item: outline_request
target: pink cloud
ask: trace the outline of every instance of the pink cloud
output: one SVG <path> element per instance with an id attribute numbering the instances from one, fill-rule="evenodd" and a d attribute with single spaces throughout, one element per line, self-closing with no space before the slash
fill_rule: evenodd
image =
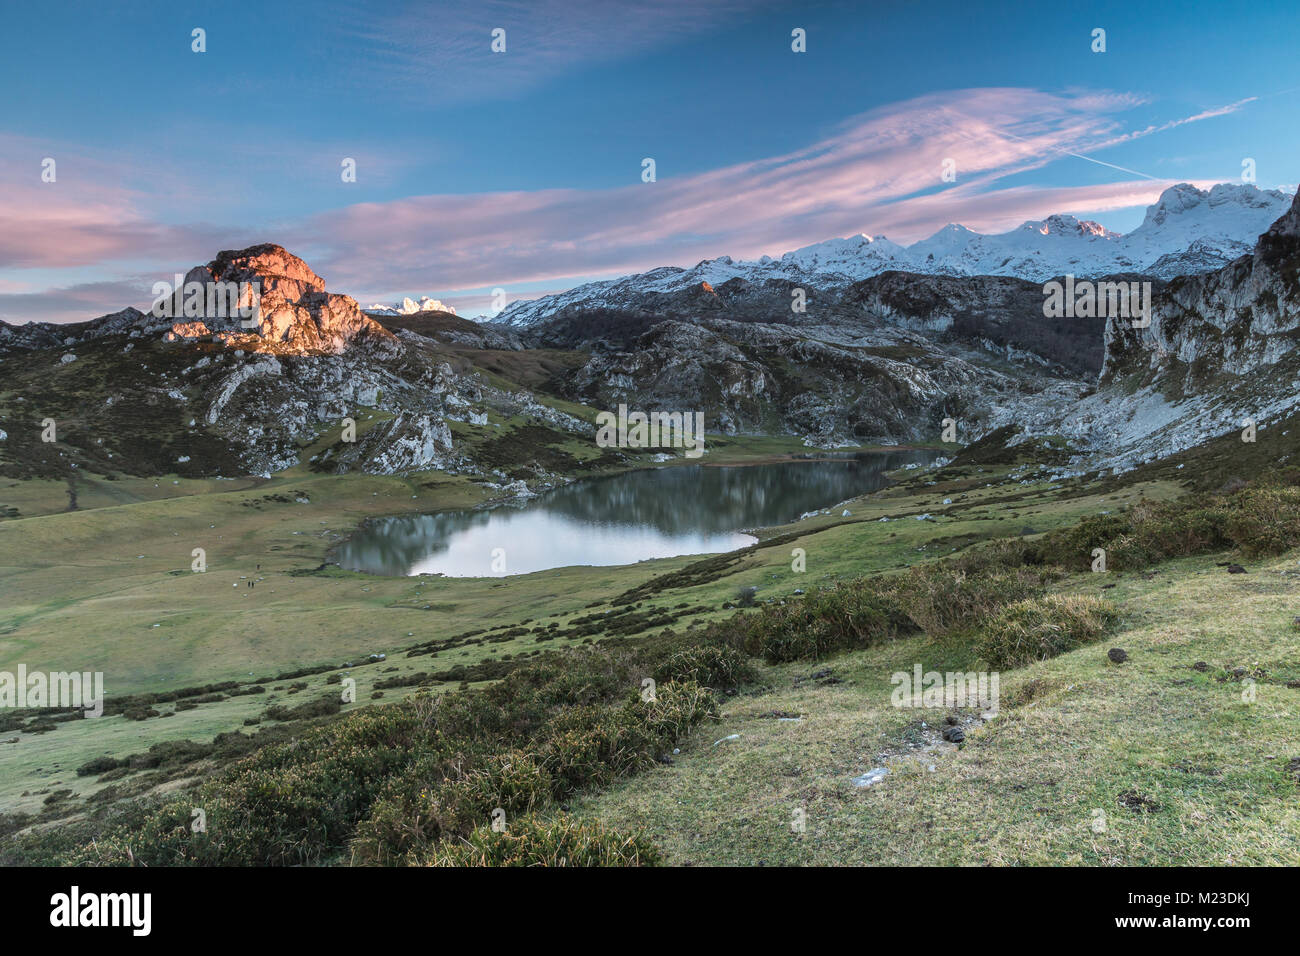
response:
<path id="1" fill-rule="evenodd" d="M 999 231 L 1051 213 L 1116 209 L 1151 203 L 1171 181 L 1151 179 L 1056 187 L 1022 185 L 1015 177 L 1054 163 L 1080 163 L 1090 152 L 1126 138 L 1116 115 L 1142 102 L 1127 94 L 997 88 L 936 93 L 874 110 L 848 120 L 819 139 L 783 154 L 684 176 L 661 164 L 654 184 L 638 181 L 640 156 L 629 157 L 629 185 L 599 190 L 564 189 L 408 197 L 387 202 L 359 203 L 267 229 L 166 225 L 145 214 L 142 196 L 114 183 L 107 172 L 64 178 L 54 185 L 39 182 L 39 158 L 32 161 L 0 205 L 0 268 L 69 268 L 131 259 L 136 274 L 154 267 L 163 275 L 208 259 L 219 250 L 260 241 L 278 241 L 308 260 L 335 290 L 352 292 L 367 303 L 394 289 L 429 292 L 491 288 L 537 283 L 560 289 L 577 277 L 625 273 L 665 265 L 687 265 L 722 254 L 748 258 L 785 251 L 830 237 L 865 232 L 909 243 L 955 221 L 981 231 Z M 120 308 L 125 302 L 108 302 L 67 318 L 83 318 Z M 942 163 L 955 162 L 956 182 L 941 181 Z"/>
<path id="2" fill-rule="evenodd" d="M 1082 153 L 1116 135 L 1114 113 L 1134 105 L 1133 97 L 1097 94 L 1077 96 L 1018 89 L 983 89 L 934 94 L 863 114 L 814 143 L 782 155 L 681 177 L 660 166 L 657 181 L 604 190 L 552 190 L 455 196 L 422 196 L 354 206 L 322 214 L 289 235 L 316 247 L 320 267 L 335 284 L 347 288 L 469 288 L 641 270 L 659 265 L 690 265 L 706 257 L 776 255 L 802 244 L 862 231 L 912 242 L 953 221 L 979 229 L 1009 228 L 1028 218 L 1071 209 L 1102 209 L 1150 203 L 1169 182 L 1151 180 L 1054 189 L 1004 185 L 1008 178 L 1062 159 L 1062 152 Z M 944 159 L 956 162 L 957 183 L 942 184 L 940 174 Z"/>

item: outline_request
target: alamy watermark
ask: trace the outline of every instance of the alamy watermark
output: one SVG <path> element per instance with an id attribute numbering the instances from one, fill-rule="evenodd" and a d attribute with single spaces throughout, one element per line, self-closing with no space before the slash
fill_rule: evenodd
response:
<path id="1" fill-rule="evenodd" d="M 896 685 L 891 696 L 891 704 L 895 707 L 946 709 L 962 707 L 974 707 L 997 713 L 1000 693 L 1000 676 L 998 672 L 953 672 L 923 671 L 922 664 L 916 663 L 912 673 L 899 671 L 891 674 L 891 684 Z"/>
<path id="2" fill-rule="evenodd" d="M 1078 317 L 1127 318 L 1133 320 L 1131 328 L 1148 328 L 1150 323 L 1151 281 L 1104 281 L 1076 280 L 1072 274 L 1066 274 L 1063 282 L 1055 280 L 1045 283 L 1042 290 L 1045 297 L 1043 313 L 1046 318 Z"/>
<path id="3" fill-rule="evenodd" d="M 608 411 L 597 413 L 596 444 L 602 448 L 686 448 L 685 457 L 698 459 L 704 452 L 704 412 L 629 412 L 626 405 L 620 403 L 617 413 Z"/>
<path id="4" fill-rule="evenodd" d="M 16 672 L 0 671 L 0 708 L 38 708 L 42 707 L 76 709 L 83 709 L 85 718 L 101 717 L 104 710 L 104 676 L 102 672 L 28 672 L 26 665 L 20 664 Z"/>
<path id="5" fill-rule="evenodd" d="M 261 285 L 259 281 L 227 281 L 187 282 L 180 273 L 174 275 L 175 283 L 164 281 L 154 283 L 152 291 L 154 299 L 151 311 L 154 317 L 203 319 L 214 318 L 241 318 L 241 328 L 249 329 L 256 328 L 260 322 Z"/>

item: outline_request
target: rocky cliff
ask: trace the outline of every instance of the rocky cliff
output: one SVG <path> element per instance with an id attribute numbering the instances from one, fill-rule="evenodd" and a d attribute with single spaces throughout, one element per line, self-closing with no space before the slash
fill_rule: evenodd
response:
<path id="1" fill-rule="evenodd" d="M 172 336 L 193 339 L 216 334 L 253 352 L 314 351 L 337 353 L 362 338 L 388 339 L 390 334 L 362 312 L 355 300 L 348 296 L 326 292 L 324 281 L 302 260 L 276 244 L 263 244 L 236 251 L 224 251 L 205 266 L 197 266 L 185 275 L 184 289 L 194 284 L 225 283 L 261 290 L 255 316 L 246 323 L 237 316 L 217 315 L 205 304 L 204 314 L 195 317 L 186 308 L 181 289 L 167 302 L 170 316 L 185 316 L 171 327 Z M 250 310 L 254 303 L 246 296 L 240 298 L 240 306 Z"/>
<path id="2" fill-rule="evenodd" d="M 1149 327 L 1136 329 L 1130 319 L 1110 318 L 1105 327 L 1105 359 L 1098 392 L 1066 412 L 1033 416 L 1023 421 L 1022 439 L 1034 433 L 1057 432 L 1069 436 L 1079 451 L 1078 466 L 1125 469 L 1200 445 L 1214 437 L 1244 430 L 1252 422 L 1261 430 L 1300 409 L 1300 212 L 1299 199 L 1256 242 L 1252 251 L 1212 273 L 1176 278 L 1154 293 Z"/>

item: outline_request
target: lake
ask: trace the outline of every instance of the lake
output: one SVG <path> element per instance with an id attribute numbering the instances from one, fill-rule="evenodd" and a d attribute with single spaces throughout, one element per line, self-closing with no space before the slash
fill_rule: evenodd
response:
<path id="1" fill-rule="evenodd" d="M 441 574 L 454 577 L 496 577 L 570 566 L 612 566 L 671 556 L 727 552 L 755 542 L 744 530 L 783 524 L 886 485 L 885 473 L 911 463 L 929 463 L 937 453 L 923 450 L 826 455 L 816 459 L 738 466 L 685 465 L 628 472 L 608 477 L 582 480 L 529 499 L 472 510 L 392 517 L 369 521 L 336 549 L 333 559 L 343 568 L 383 575 Z"/>

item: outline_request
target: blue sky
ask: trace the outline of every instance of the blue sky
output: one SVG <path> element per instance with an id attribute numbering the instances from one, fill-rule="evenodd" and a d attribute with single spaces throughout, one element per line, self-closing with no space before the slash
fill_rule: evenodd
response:
<path id="1" fill-rule="evenodd" d="M 157 3 L 9 5 L 0 53 L 0 316 L 7 321 L 83 319 L 149 300 L 150 285 L 228 248 L 274 240 L 302 256 L 337 290 L 368 302 L 429 293 L 476 314 L 494 286 L 514 298 L 566 287 L 586 279 L 720 255 L 772 255 L 831 236 L 865 232 L 911 243 L 952 220 L 988 232 L 1063 211 L 1127 232 L 1162 188 L 1176 182 L 1240 181 L 1243 158 L 1255 159 L 1258 185 L 1293 190 L 1300 173 L 1300 74 L 1294 53 L 1300 10 L 1295 3 L 1003 4 L 925 2 L 789 4 L 748 0 L 627 6 L 566 1 L 369 4 L 330 2 L 274 5 Z M 791 52 L 793 28 L 807 30 L 807 53 Z M 491 30 L 506 30 L 506 53 L 491 52 Z M 206 53 L 191 52 L 193 28 L 206 29 Z M 657 182 L 640 181 L 644 157 L 655 158 Z M 344 157 L 357 160 L 357 182 L 339 177 Z M 1106 29 L 1106 53 L 1092 53 L 1092 30 Z M 40 182 L 45 157 L 58 163 L 55 183 Z M 944 158 L 956 161 L 956 183 L 939 178 Z"/>

